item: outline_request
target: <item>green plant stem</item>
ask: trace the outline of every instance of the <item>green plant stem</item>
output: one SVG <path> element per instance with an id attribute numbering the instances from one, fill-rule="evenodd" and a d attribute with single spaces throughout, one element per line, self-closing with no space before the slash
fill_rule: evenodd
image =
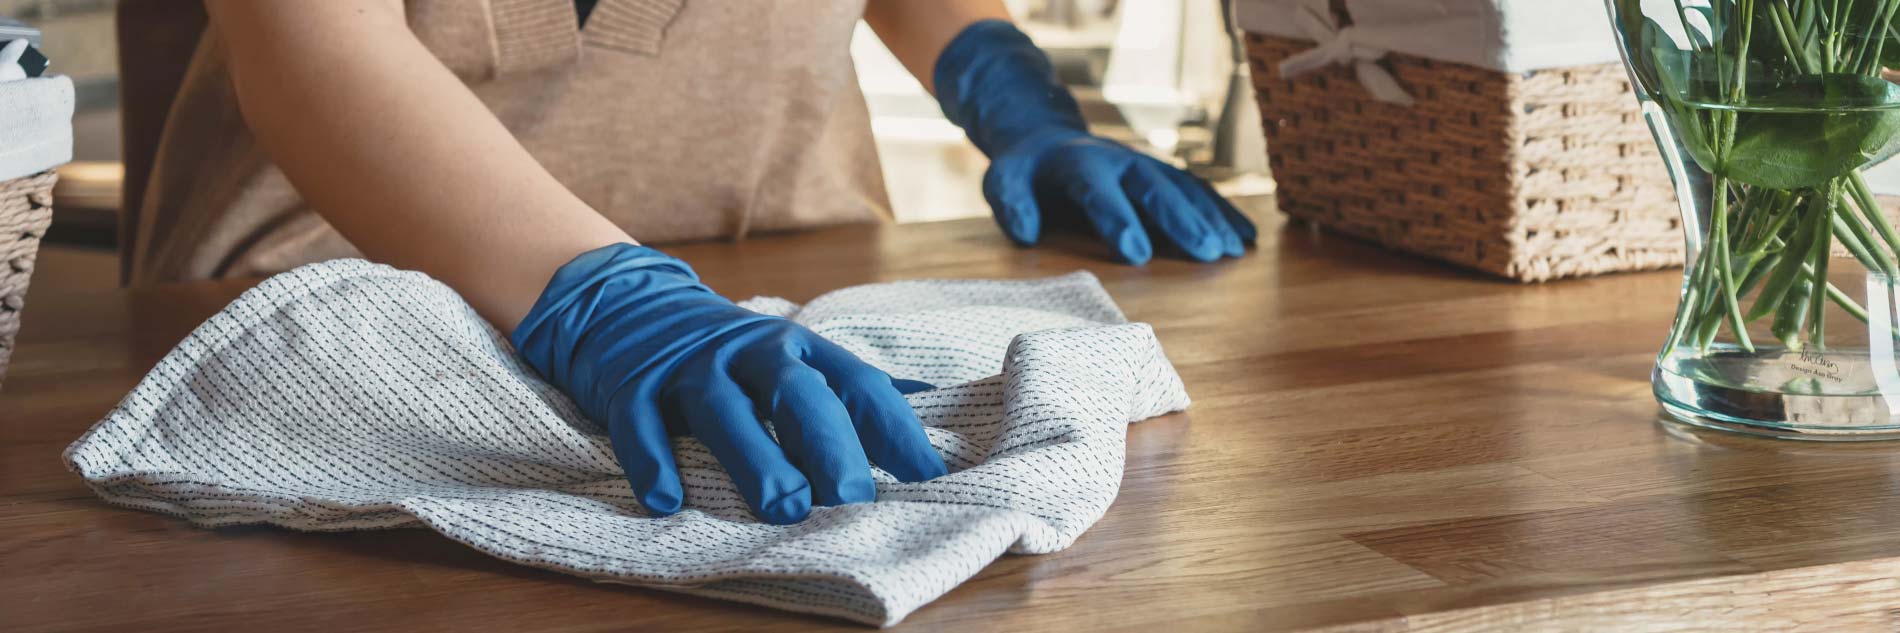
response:
<path id="1" fill-rule="evenodd" d="M 1841 48 L 1843 32 L 1842 28 L 1844 12 L 1841 10 L 1842 4 L 1839 0 L 1835 0 L 1830 3 L 1830 10 L 1828 24 L 1827 44 L 1825 48 L 1828 53 L 1826 60 L 1829 72 L 1840 72 L 1842 68 Z M 1849 6 L 1851 10 L 1851 0 Z"/>
<path id="2" fill-rule="evenodd" d="M 1780 213 L 1772 213 L 1773 218 L 1747 248 L 1743 250 L 1742 256 L 1749 256 L 1768 253 L 1771 248 L 1781 248 L 1786 246 L 1778 237 L 1788 222 L 1799 213 L 1792 210 L 1792 203 L 1797 202 L 1792 195 L 1782 191 L 1772 192 L 1773 200 L 1770 208 L 1785 211 Z M 1750 215 L 1760 215 L 1759 211 Z"/>
<path id="3" fill-rule="evenodd" d="M 1700 313 L 1706 296 L 1703 287 L 1708 277 L 1711 249 L 1705 244 L 1699 250 L 1688 280 L 1685 284 L 1683 306 L 1666 344 L 1664 349 L 1674 349 L 1696 324 L 1702 320 Z"/>
<path id="4" fill-rule="evenodd" d="M 1768 239 L 1761 240 L 1762 244 L 1754 247 L 1736 257 L 1741 260 L 1740 268 L 1733 274 L 1739 278 L 1735 292 L 1738 297 L 1746 295 L 1767 278 L 1767 274 L 1782 257 L 1779 252 L 1771 253 L 1766 251 L 1766 243 L 1773 241 L 1771 234 Z M 1724 304 L 1716 302 L 1703 302 L 1695 312 L 1695 334 L 1698 347 L 1705 349 L 1711 343 L 1716 332 L 1724 321 Z M 1701 296 L 1707 296 L 1712 293 L 1704 291 Z M 1694 299 L 1690 305 L 1695 305 Z"/>
<path id="5" fill-rule="evenodd" d="M 1828 296 L 1851 316 L 1864 323 L 1868 323 L 1868 314 L 1866 310 L 1837 287 L 1830 282 L 1827 286 Z M 1778 252 L 1767 255 L 1742 284 L 1742 292 L 1749 292 L 1758 280 L 1763 278 L 1762 273 L 1765 273 L 1775 265 L 1783 255 Z M 1803 263 L 1800 273 L 1813 279 L 1814 270 Z M 1771 237 L 1769 242 L 1779 242 Z M 1895 336 L 1900 336 L 1900 332 L 1896 332 Z"/>
<path id="6" fill-rule="evenodd" d="M 1861 60 L 1860 74 L 1877 75 L 1881 67 L 1881 61 L 1887 39 L 1885 35 L 1900 8 L 1900 0 L 1886 0 L 1875 12 L 1876 22 L 1874 28 L 1881 30 L 1881 35 L 1863 38 Z"/>
<path id="7" fill-rule="evenodd" d="M 1730 174 L 1730 162 L 1744 158 L 1760 162 L 1759 148 L 1749 145 L 1746 156 L 1737 156 L 1738 131 L 1754 143 L 1755 110 L 1747 110 L 1750 73 L 1764 68 L 1777 87 L 1789 79 L 1787 70 L 1809 77 L 1842 72 L 1878 78 L 1886 38 L 1865 36 L 1849 23 L 1875 20 L 1875 29 L 1900 37 L 1892 21 L 1900 16 L 1900 0 L 1715 0 L 1709 15 L 1709 37 L 1700 37 L 1682 0 L 1672 3 L 1689 39 L 1691 55 L 1714 55 L 1713 78 L 1721 108 L 1696 105 L 1673 114 L 1704 128 L 1686 139 L 1706 146 L 1697 148 L 1714 181 L 1703 242 L 1684 286 L 1681 313 L 1671 330 L 1667 349 L 1690 343 L 1706 351 L 1726 324 L 1739 348 L 1756 351 L 1746 325 L 1773 314 L 1773 332 L 1789 350 L 1826 348 L 1826 306 L 1832 302 L 1857 321 L 1869 322 L 1868 311 L 1827 279 L 1835 240 L 1868 272 L 1890 282 L 1900 276 L 1900 234 L 1888 220 L 1861 174 L 1854 170 L 1819 187 L 1775 189 L 1735 181 L 1744 174 Z M 1789 64 L 1778 69 L 1773 60 L 1751 60 L 1753 29 L 1757 18 L 1772 29 L 1773 58 L 1785 56 Z M 1745 311 L 1740 302 L 1752 296 L 1753 304 Z"/>
<path id="8" fill-rule="evenodd" d="M 1880 235 L 1892 252 L 1900 254 L 1900 236 L 1886 217 L 1875 196 L 1860 172 L 1856 171 L 1848 175 L 1849 190 L 1854 198 L 1854 205 L 1863 217 Z M 1891 274 L 1897 268 L 1889 257 L 1890 265 L 1881 269 Z"/>
<path id="9" fill-rule="evenodd" d="M 1732 269 L 1733 262 L 1729 252 L 1729 236 L 1727 231 L 1729 211 L 1728 196 L 1728 184 L 1726 178 L 1717 175 L 1715 179 L 1714 224 L 1710 231 L 1712 245 L 1715 251 L 1712 256 L 1716 268 L 1714 272 L 1718 281 L 1722 299 L 1727 311 L 1728 320 L 1739 345 L 1751 354 L 1756 350 L 1749 336 L 1736 293 L 1736 285 Z"/>
<path id="10" fill-rule="evenodd" d="M 1778 312 L 1800 278 L 1801 263 L 1806 260 L 1806 254 L 1792 250 L 1813 243 L 1813 232 L 1817 230 L 1814 220 L 1820 216 L 1811 212 L 1803 215 L 1787 242 L 1788 251 L 1784 253 L 1775 269 L 1756 298 L 1755 304 L 1747 314 L 1749 320 L 1759 319 Z M 1791 214 L 1800 212 L 1792 209 Z"/>
<path id="11" fill-rule="evenodd" d="M 1672 350 L 1676 348 L 1693 323 L 1699 322 L 1696 307 L 1700 305 L 1699 296 L 1699 290 L 1692 281 L 1684 295 L 1683 302 L 1685 309 L 1680 313 L 1664 346 L 1664 350 Z"/>
<path id="12" fill-rule="evenodd" d="M 1879 56 L 1872 60 L 1872 66 L 1867 54 L 1873 52 L 1873 42 L 1879 42 L 1879 38 L 1860 38 L 1860 49 L 1854 50 L 1854 74 L 1868 74 L 1871 68 L 1879 67 Z M 1892 4 L 1891 0 L 1877 0 L 1878 4 L 1873 9 L 1873 24 L 1878 25 L 1886 25 L 1880 20 L 1887 16 L 1887 5 Z"/>
<path id="13" fill-rule="evenodd" d="M 1826 284 L 1826 292 L 1831 299 L 1852 317 L 1864 324 L 1870 324 L 1868 312 L 1850 297 L 1830 282 Z"/>
<path id="14" fill-rule="evenodd" d="M 1741 103 L 1746 95 L 1746 75 L 1750 49 L 1752 45 L 1752 37 L 1754 6 L 1754 0 L 1739 0 L 1738 5 L 1740 20 L 1737 52 L 1735 57 L 1733 86 L 1731 90 L 1731 103 Z M 1730 127 L 1735 124 L 1731 120 Z"/>
<path id="15" fill-rule="evenodd" d="M 1778 1 L 1770 5 L 1769 18 L 1775 29 L 1777 40 L 1781 43 L 1784 54 L 1787 58 L 1798 63 L 1801 58 L 1789 34 L 1793 29 L 1789 12 L 1784 1 Z"/>
<path id="16" fill-rule="evenodd" d="M 1676 317 L 1676 328 L 1668 333 L 1668 339 L 1663 344 L 1663 354 L 1671 354 L 1676 351 L 1676 346 L 1682 343 L 1682 336 L 1689 334 L 1689 327 L 1695 323 L 1699 323 L 1695 311 L 1701 302 L 1696 294 L 1702 291 L 1696 287 L 1689 287 L 1689 291 L 1682 294 L 1683 312 Z"/>
<path id="17" fill-rule="evenodd" d="M 1786 349 L 1797 350 L 1804 346 L 1802 335 L 1805 329 L 1810 306 L 1809 295 L 1813 289 L 1813 277 L 1809 275 L 1802 275 L 1790 290 L 1784 301 L 1775 307 L 1774 318 L 1771 324 L 1771 332 L 1782 341 Z M 1802 265 L 1796 269 L 1804 272 L 1808 270 L 1806 266 Z"/>
<path id="18" fill-rule="evenodd" d="M 1830 283 L 1827 278 L 1832 250 L 1831 245 L 1832 231 L 1825 228 L 1816 232 L 1816 242 L 1810 251 L 1813 285 L 1824 286 Z M 1827 300 L 1825 292 L 1815 292 L 1811 289 L 1808 297 L 1811 303 L 1809 309 L 1810 343 L 1820 349 L 1825 349 L 1825 305 Z M 1829 184 L 1826 214 L 1830 220 L 1838 216 L 1839 194 L 1840 185 L 1838 180 Z"/>
<path id="19" fill-rule="evenodd" d="M 1681 1 L 1677 0 L 1673 4 L 1679 20 L 1683 27 L 1685 35 L 1688 39 L 1691 50 L 1696 49 L 1696 45 L 1695 30 L 1690 21 L 1687 10 Z"/>
<path id="20" fill-rule="evenodd" d="M 1840 58 L 1836 68 L 1843 72 L 1851 72 L 1859 66 L 1860 60 L 1850 46 L 1849 41 L 1848 23 L 1851 22 L 1857 0 L 1845 0 L 1837 22 L 1838 26 L 1833 30 L 1836 40 L 1837 54 Z"/>
<path id="21" fill-rule="evenodd" d="M 1886 271 L 1887 262 L 1877 259 L 1862 242 L 1861 236 L 1856 234 L 1856 229 L 1864 230 L 1857 221 L 1847 217 L 1845 211 L 1839 211 L 1839 206 L 1831 219 L 1835 238 L 1869 271 Z"/>
<path id="22" fill-rule="evenodd" d="M 1856 213 L 1848 214 L 1850 200 L 1842 199 L 1837 207 L 1840 211 L 1836 215 L 1838 227 L 1846 229 L 1852 237 L 1865 251 L 1864 257 L 1859 252 L 1855 255 L 1870 272 L 1877 272 L 1891 276 L 1900 271 L 1891 252 L 1877 240 L 1862 221 L 1858 202 L 1854 201 L 1852 208 L 1856 209 Z"/>
<path id="23" fill-rule="evenodd" d="M 1731 253 L 1728 259 L 1737 268 L 1731 271 L 1731 277 L 1739 279 L 1733 293 L 1738 297 L 1745 296 L 1764 280 L 1780 260 L 1783 243 L 1776 235 L 1797 214 L 1791 213 L 1777 213 L 1767 222 L 1731 230 L 1728 237 L 1739 241 L 1744 246 L 1739 253 Z M 1710 240 L 1702 251 L 1684 301 L 1686 322 L 1682 323 L 1694 334 L 1693 340 L 1698 348 L 1706 349 L 1725 320 L 1727 302 L 1708 300 L 1720 295 L 1707 254 L 1715 252 L 1715 244 Z M 1762 195 L 1751 192 L 1740 200 L 1743 209 L 1748 209 L 1770 197 L 1778 204 L 1786 205 L 1792 197 L 1781 191 Z M 1730 210 L 1729 217 L 1743 217 L 1739 212 Z M 1757 229 L 1751 236 L 1748 227 Z M 1676 340 L 1680 335 L 1672 335 L 1671 340 Z"/>
<path id="24" fill-rule="evenodd" d="M 1805 54 L 1805 46 L 1798 50 L 1795 45 L 1795 39 L 1799 34 L 1792 12 L 1787 5 L 1786 0 L 1779 0 L 1771 8 L 1772 22 L 1776 27 L 1777 37 L 1783 44 L 1785 54 L 1805 73 L 1812 74 L 1820 72 L 1819 68 L 1813 66 Z"/>
<path id="25" fill-rule="evenodd" d="M 1702 295 L 1707 298 L 1699 311 L 1693 332 L 1695 347 L 1700 350 L 1706 351 L 1712 344 L 1724 324 L 1728 323 L 1725 303 L 1717 299 L 1721 296 L 1719 285 L 1715 281 L 1715 276 L 1711 273 Z"/>
<path id="26" fill-rule="evenodd" d="M 1723 46 L 1725 38 L 1719 35 L 1724 33 L 1723 24 L 1722 5 L 1718 3 L 1712 5 L 1710 14 L 1712 47 L 1718 67 L 1717 77 L 1719 89 L 1722 94 L 1728 94 L 1729 86 L 1725 82 L 1729 80 L 1729 75 L 1719 72 L 1720 60 L 1726 59 Z M 1677 0 L 1676 4 L 1681 5 L 1681 0 Z M 1685 20 L 1685 29 L 1689 27 Z"/>

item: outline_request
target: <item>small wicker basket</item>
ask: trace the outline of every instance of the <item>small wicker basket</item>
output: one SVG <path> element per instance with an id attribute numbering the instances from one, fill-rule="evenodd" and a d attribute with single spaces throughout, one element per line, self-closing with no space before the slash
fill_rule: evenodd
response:
<path id="1" fill-rule="evenodd" d="M 4 379 L 17 332 L 29 282 L 40 241 L 51 222 L 52 206 L 51 194 L 56 178 L 54 172 L 48 172 L 0 182 L 0 381 Z"/>
<path id="2" fill-rule="evenodd" d="M 1514 74 L 1392 53 L 1382 62 L 1418 102 L 1410 106 L 1375 101 L 1347 67 L 1330 67 L 1289 81 L 1277 71 L 1281 60 L 1313 47 L 1314 43 L 1249 32 L 1246 43 L 1281 209 L 1291 216 L 1400 249 L 1524 281 L 1681 265 L 1685 249 L 1673 190 L 1622 68 L 1614 63 Z"/>

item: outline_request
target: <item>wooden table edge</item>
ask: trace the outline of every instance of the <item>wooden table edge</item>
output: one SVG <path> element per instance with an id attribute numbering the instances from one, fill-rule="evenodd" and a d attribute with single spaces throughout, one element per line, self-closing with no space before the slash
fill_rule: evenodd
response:
<path id="1" fill-rule="evenodd" d="M 1888 557 L 1630 587 L 1481 606 L 1438 610 L 1427 607 L 1414 614 L 1308 629 L 1315 633 L 1343 633 L 1349 631 L 1414 631 L 1641 630 L 1692 626 L 1697 630 L 1786 630 L 1810 626 L 1820 630 L 1900 630 L 1900 557 Z"/>

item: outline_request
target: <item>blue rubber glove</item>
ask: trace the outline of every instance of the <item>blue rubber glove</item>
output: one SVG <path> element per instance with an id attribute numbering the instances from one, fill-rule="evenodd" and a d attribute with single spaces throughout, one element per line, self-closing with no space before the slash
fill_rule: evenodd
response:
<path id="1" fill-rule="evenodd" d="M 1050 60 L 1009 21 L 985 20 L 969 25 L 942 50 L 933 73 L 938 99 L 947 118 L 964 129 L 974 144 L 993 160 L 984 180 L 984 194 L 1005 234 L 1026 247 L 1038 242 L 1048 213 L 1083 218 L 1124 262 L 1140 265 L 1153 256 L 1152 230 L 1190 259 L 1206 262 L 1226 256 L 1239 257 L 1256 236 L 1255 226 L 1202 180 L 1114 141 L 1091 135 L 1072 95 L 1056 78 Z"/>
<path id="2" fill-rule="evenodd" d="M 619 243 L 584 253 L 560 269 L 511 337 L 516 349 L 539 374 L 568 393 L 591 419 L 604 423 L 636 498 L 650 511 L 664 516 L 680 510 L 683 492 L 669 437 L 690 432 L 711 450 L 756 514 L 767 522 L 782 524 L 804 520 L 812 506 L 873 501 L 876 494 L 869 461 L 904 481 L 924 481 L 947 472 L 900 388 L 929 388 L 912 380 L 899 382 L 801 325 L 740 308 L 703 285 L 688 264 L 649 248 Z M 775 444 L 761 418 L 772 421 L 778 440 Z"/>

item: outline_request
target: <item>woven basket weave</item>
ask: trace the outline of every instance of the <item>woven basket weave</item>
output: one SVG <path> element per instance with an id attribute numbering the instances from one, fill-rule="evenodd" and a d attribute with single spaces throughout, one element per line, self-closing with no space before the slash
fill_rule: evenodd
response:
<path id="1" fill-rule="evenodd" d="M 28 286 L 41 238 L 50 224 L 52 215 L 51 194 L 56 178 L 53 172 L 49 172 L 0 182 L 0 380 L 4 380 Z"/>
<path id="2" fill-rule="evenodd" d="M 1278 204 L 1286 214 L 1395 248 L 1526 281 L 1681 265 L 1684 249 L 1674 192 L 1621 66 L 1585 66 L 1516 74 L 1392 53 L 1382 62 L 1418 102 L 1410 107 L 1373 100 L 1348 67 L 1330 67 L 1289 81 L 1277 71 L 1281 60 L 1315 46 L 1309 42 L 1250 33 L 1246 38 L 1252 76 L 1264 120 L 1272 171 L 1279 184 Z"/>

